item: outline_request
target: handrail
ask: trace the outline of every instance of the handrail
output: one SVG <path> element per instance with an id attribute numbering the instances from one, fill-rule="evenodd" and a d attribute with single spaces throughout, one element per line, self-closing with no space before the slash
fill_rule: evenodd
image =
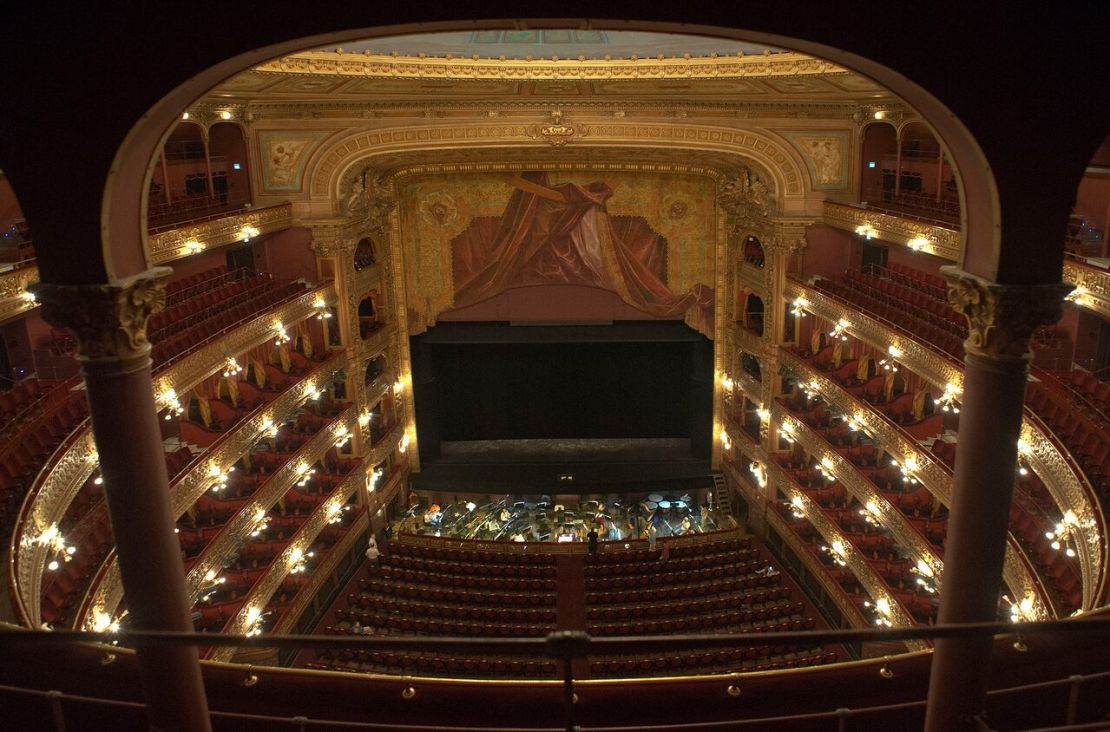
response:
<path id="1" fill-rule="evenodd" d="M 247 210 L 251 202 L 250 196 L 229 197 L 223 202 L 219 201 L 219 196 L 207 195 L 184 199 L 183 203 L 193 201 L 204 201 L 203 205 L 191 206 L 181 206 L 176 202 L 168 204 L 156 204 L 157 208 L 164 209 L 151 212 L 148 208 L 148 232 L 159 233 L 184 226 L 230 215 Z M 199 216 L 188 216 L 198 211 L 209 211 Z M 177 218 L 176 214 L 185 214 L 187 218 Z M 157 222 L 156 226 L 151 224 Z"/>

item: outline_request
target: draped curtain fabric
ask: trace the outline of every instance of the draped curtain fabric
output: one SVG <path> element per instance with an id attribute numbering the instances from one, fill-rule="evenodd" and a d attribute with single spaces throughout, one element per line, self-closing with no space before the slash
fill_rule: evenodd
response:
<path id="1" fill-rule="evenodd" d="M 713 289 L 700 283 L 684 294 L 672 293 L 666 284 L 667 243 L 642 217 L 609 217 L 604 206 L 613 191 L 602 181 L 584 186 L 572 183 L 548 186 L 544 172 L 524 173 L 502 217 L 476 217 L 464 231 L 452 241 L 452 263 L 455 287 L 455 307 L 466 307 L 499 294 L 514 286 L 566 284 L 594 286 L 616 292 L 624 301 L 658 318 L 683 314 L 687 323 L 708 337 L 713 335 L 712 321 Z"/>

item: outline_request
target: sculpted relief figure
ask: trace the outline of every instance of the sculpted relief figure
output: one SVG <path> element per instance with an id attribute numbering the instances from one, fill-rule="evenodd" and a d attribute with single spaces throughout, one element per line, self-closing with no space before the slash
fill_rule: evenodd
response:
<path id="1" fill-rule="evenodd" d="M 830 137 L 822 137 L 820 138 L 808 138 L 804 140 L 806 147 L 813 162 L 817 180 L 821 184 L 833 184 L 839 182 L 841 178 L 841 143 L 838 138 Z"/>
<path id="2" fill-rule="evenodd" d="M 387 227 L 389 214 L 395 205 L 395 199 L 389 185 L 370 168 L 366 168 L 353 177 L 342 197 L 343 202 L 343 212 L 349 217 L 368 220 L 374 229 L 381 230 Z"/>
<path id="3" fill-rule="evenodd" d="M 722 207 L 734 215 L 744 217 L 765 217 L 770 215 L 775 205 L 774 197 L 758 173 L 747 167 L 740 169 L 734 176 L 721 183 L 718 190 L 718 199 Z"/>

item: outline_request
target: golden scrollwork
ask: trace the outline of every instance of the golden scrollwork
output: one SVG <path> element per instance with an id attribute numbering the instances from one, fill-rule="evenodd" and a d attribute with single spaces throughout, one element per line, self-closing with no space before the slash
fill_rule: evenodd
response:
<path id="1" fill-rule="evenodd" d="M 949 383 L 961 389 L 963 382 L 962 369 L 951 361 L 922 344 L 895 331 L 876 320 L 861 313 L 854 307 L 840 302 L 795 280 L 788 279 L 784 289 L 785 299 L 792 301 L 803 300 L 805 310 L 830 323 L 847 322 L 846 332 L 881 352 L 886 352 L 889 345 L 895 342 L 902 353 L 898 360 L 907 368 L 931 383 L 943 389 Z"/>
<path id="2" fill-rule="evenodd" d="M 832 600 L 852 628 L 870 628 L 870 623 L 845 593 L 844 589 L 829 576 L 821 563 L 814 555 L 809 547 L 802 541 L 775 511 L 767 511 L 766 520 L 780 537 L 786 542 L 808 571 L 822 587 L 826 596 Z"/>
<path id="3" fill-rule="evenodd" d="M 151 347 L 146 334 L 146 325 L 150 315 L 164 307 L 166 299 L 165 284 L 171 272 L 170 268 L 158 267 L 134 276 L 108 284 L 64 285 L 37 283 L 29 287 L 42 303 L 42 318 L 52 325 L 73 330 L 79 339 L 78 360 L 87 365 L 118 362 L 148 355 Z"/>
<path id="4" fill-rule="evenodd" d="M 1104 317 L 1110 318 L 1110 272 L 1105 269 L 1094 267 L 1083 262 L 1065 259 L 1063 266 L 1063 280 L 1075 284 L 1077 289 L 1068 297 L 1077 305 L 1093 311 Z"/>
<path id="5" fill-rule="evenodd" d="M 38 281 L 39 277 L 37 266 L 31 265 L 12 270 L 0 274 L 0 320 L 4 320 L 34 307 L 36 303 L 27 296 L 29 285 Z"/>
<path id="6" fill-rule="evenodd" d="M 895 627 L 911 627 L 914 623 L 913 618 L 890 592 L 886 584 L 875 572 L 866 560 L 849 540 L 845 538 L 835 523 L 827 517 L 821 507 L 814 503 L 804 491 L 792 481 L 777 463 L 772 461 L 767 464 L 768 477 L 772 484 L 787 489 L 783 491 L 793 499 L 797 499 L 805 516 L 831 547 L 837 541 L 844 551 L 840 556 L 848 568 L 873 599 L 885 598 L 891 607 L 890 619 Z M 768 516 L 773 515 L 774 511 L 769 511 Z"/>
<path id="7" fill-rule="evenodd" d="M 292 225 L 292 208 L 289 202 L 273 206 L 236 213 L 196 224 L 188 225 L 154 234 L 149 237 L 148 247 L 153 263 L 163 264 L 195 253 L 198 249 L 220 247 L 255 236 L 285 229 Z"/>
<path id="8" fill-rule="evenodd" d="M 865 433 L 876 441 L 881 449 L 895 458 L 900 465 L 913 464 L 913 476 L 946 507 L 952 503 L 952 473 L 928 451 L 920 449 L 918 445 L 870 405 L 857 399 L 845 391 L 835 382 L 816 371 L 807 363 L 783 348 L 780 352 L 784 367 L 798 377 L 800 382 L 816 383 L 822 399 L 843 414 L 854 418 Z M 1040 585 L 1020 543 L 1012 534 L 1008 534 L 1003 575 L 1005 581 L 1012 591 L 1021 595 L 1040 597 L 1042 606 L 1049 597 Z M 1053 476 L 1044 480 L 1047 486 L 1050 481 L 1067 480 L 1067 475 Z M 1090 578 L 1099 576 L 1084 573 L 1084 587 L 1088 585 Z M 1038 444 L 1045 442 L 1042 434 Z"/>
<path id="9" fill-rule="evenodd" d="M 769 55 L 723 56 L 683 58 L 558 59 L 543 58 L 529 59 L 416 58 L 374 54 L 353 54 L 334 51 L 305 51 L 277 58 L 254 67 L 252 71 L 276 74 L 299 74 L 379 78 L 518 79 L 557 79 L 580 80 L 730 78 L 827 75 L 848 75 L 847 70 L 831 62 L 794 52 L 781 52 Z"/>
<path id="10" fill-rule="evenodd" d="M 1071 284 L 1005 285 L 992 282 L 949 265 L 941 270 L 949 284 L 948 297 L 952 307 L 966 316 L 969 324 L 969 334 L 965 347 L 968 353 L 996 361 L 1031 360 L 1030 339 L 1035 329 L 1042 325 L 1056 323 L 1060 318 L 1065 297 L 1073 288 Z"/>
<path id="11" fill-rule="evenodd" d="M 959 227 L 934 225 L 856 205 L 825 201 L 823 205 L 823 221 L 828 225 L 855 233 L 862 227 L 868 227 L 874 232 L 874 236 L 884 241 L 913 247 L 914 251 L 922 251 L 952 261 L 958 261 L 962 250 L 962 235 Z"/>
<path id="12" fill-rule="evenodd" d="M 792 427 L 798 443 L 807 453 L 828 466 L 830 472 L 861 505 L 874 504 L 876 508 L 876 518 L 891 534 L 895 542 L 906 548 L 916 560 L 924 561 L 932 570 L 939 590 L 942 580 L 942 562 L 920 534 L 911 526 L 902 513 L 869 483 L 848 460 L 833 450 L 804 423 L 792 417 L 780 403 L 774 402 L 771 408 L 772 416 L 777 425 L 788 424 Z"/>

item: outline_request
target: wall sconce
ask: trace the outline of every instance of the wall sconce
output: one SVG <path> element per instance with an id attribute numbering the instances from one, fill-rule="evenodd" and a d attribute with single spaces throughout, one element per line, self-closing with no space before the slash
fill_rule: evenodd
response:
<path id="1" fill-rule="evenodd" d="M 857 511 L 864 519 L 867 524 L 877 527 L 881 526 L 879 519 L 881 515 L 879 508 L 875 501 L 869 499 L 863 508 Z"/>
<path id="2" fill-rule="evenodd" d="M 722 386 L 726 392 L 726 396 L 730 395 L 735 385 L 735 383 L 727 373 L 722 373 L 720 378 L 720 382 Z"/>
<path id="3" fill-rule="evenodd" d="M 88 623 L 86 627 L 93 632 L 102 633 L 108 632 L 113 633 L 117 633 L 120 628 L 120 621 L 114 618 L 109 614 L 98 608 L 94 610 L 92 620 Z"/>
<path id="4" fill-rule="evenodd" d="M 279 427 L 269 415 L 263 418 L 260 431 L 263 436 L 276 437 L 279 431 Z"/>
<path id="5" fill-rule="evenodd" d="M 903 351 L 895 345 L 891 345 L 887 347 L 890 358 L 885 358 L 880 361 L 879 364 L 884 370 L 897 373 L 899 369 L 897 361 L 903 355 Z"/>
<path id="6" fill-rule="evenodd" d="M 160 409 L 167 410 L 163 420 L 169 421 L 174 416 L 178 416 L 182 415 L 184 411 L 179 402 L 178 396 L 172 387 L 166 387 L 158 396 L 156 402 L 160 405 Z"/>
<path id="7" fill-rule="evenodd" d="M 834 326 L 833 330 L 828 335 L 834 339 L 838 339 L 844 342 L 848 341 L 848 337 L 844 332 L 851 324 L 845 319 L 841 318 Z"/>
<path id="8" fill-rule="evenodd" d="M 780 426 L 780 435 L 786 440 L 788 444 L 794 444 L 796 440 L 795 429 L 792 423 L 783 421 Z"/>
<path id="9" fill-rule="evenodd" d="M 805 503 L 800 495 L 794 495 L 791 500 L 789 506 L 793 517 L 797 519 L 805 518 L 806 515 L 805 510 Z"/>
<path id="10" fill-rule="evenodd" d="M 720 440 L 723 448 L 726 452 L 732 449 L 732 442 L 726 430 L 722 429 L 720 433 Z"/>
<path id="11" fill-rule="evenodd" d="M 399 450 L 402 454 L 406 452 L 411 441 L 408 432 L 405 432 L 402 437 L 399 446 Z"/>
<path id="12" fill-rule="evenodd" d="M 244 242 L 249 242 L 252 238 L 256 237 L 260 234 L 260 230 L 257 227 L 249 226 L 243 226 L 239 233 Z"/>
<path id="13" fill-rule="evenodd" d="M 1073 559 L 1077 554 L 1071 545 L 1073 541 L 1079 522 L 1075 512 L 1069 509 L 1063 515 L 1061 521 L 1057 523 L 1052 531 L 1045 532 L 1045 537 L 1051 541 L 1051 548 L 1056 551 L 1063 549 L 1066 556 Z"/>
<path id="14" fill-rule="evenodd" d="M 252 637 L 260 635 L 262 631 L 262 625 L 264 618 L 262 611 L 256 607 L 252 606 L 247 609 L 245 636 Z M 254 683 L 258 683 L 256 679 Z"/>
<path id="15" fill-rule="evenodd" d="M 296 484 L 298 487 L 302 487 L 306 486 L 315 470 L 305 462 L 300 462 L 295 469 L 295 474 L 301 478 Z"/>
<path id="16" fill-rule="evenodd" d="M 242 367 L 237 360 L 237 359 L 232 356 L 227 356 L 225 359 L 225 364 L 221 375 L 225 378 L 229 378 L 237 375 L 243 371 Z"/>
<path id="17" fill-rule="evenodd" d="M 1027 595 L 1019 601 L 1014 601 L 1008 596 L 1004 595 L 1002 600 L 1009 605 L 1010 620 L 1014 623 L 1034 621 L 1038 617 L 1035 598 L 1031 595 Z"/>
<path id="18" fill-rule="evenodd" d="M 314 301 L 313 306 L 317 311 L 316 317 L 318 320 L 322 320 L 334 317 L 328 308 L 327 302 L 323 299 L 319 298 Z"/>
<path id="19" fill-rule="evenodd" d="M 833 541 L 831 546 L 822 546 L 822 550 L 829 554 L 836 565 L 843 567 L 847 565 L 847 557 L 845 544 L 838 539 Z"/>
<path id="20" fill-rule="evenodd" d="M 760 488 L 765 488 L 767 484 L 767 477 L 765 468 L 762 464 L 753 461 L 749 467 L 749 471 L 752 475 Z"/>
<path id="21" fill-rule="evenodd" d="M 821 458 L 817 467 L 819 471 L 828 482 L 834 482 L 836 479 L 832 472 L 832 469 L 834 465 L 833 461 L 830 457 L 826 456 Z"/>
<path id="22" fill-rule="evenodd" d="M 868 224 L 860 225 L 855 229 L 855 233 L 869 240 L 877 236 L 878 232 L 875 228 Z"/>
<path id="23" fill-rule="evenodd" d="M 769 422 L 771 418 L 771 412 L 765 408 L 761 407 L 756 409 L 756 413 L 759 418 L 761 422 Z"/>
<path id="24" fill-rule="evenodd" d="M 799 387 L 806 397 L 810 399 L 821 397 L 819 384 L 816 380 L 812 380 L 803 384 L 799 384 Z"/>
<path id="25" fill-rule="evenodd" d="M 952 383 L 946 383 L 944 392 L 938 400 L 943 412 L 951 412 L 957 415 L 960 411 L 958 404 L 958 397 L 961 392 L 960 387 Z"/>
<path id="26" fill-rule="evenodd" d="M 370 422 L 371 418 L 371 413 L 365 409 L 358 417 L 358 422 L 360 426 L 364 428 L 368 426 Z"/>
<path id="27" fill-rule="evenodd" d="M 336 430 L 336 439 L 335 448 L 340 449 L 350 442 L 352 436 L 347 426 L 340 424 Z"/>
<path id="28" fill-rule="evenodd" d="M 276 321 L 272 327 L 275 333 L 275 345 L 281 345 L 290 341 L 291 340 L 286 330 L 284 324 L 280 321 Z"/>
<path id="29" fill-rule="evenodd" d="M 196 240 L 188 240 L 183 245 L 186 255 L 194 255 L 206 250 L 206 245 Z"/>
<path id="30" fill-rule="evenodd" d="M 255 513 L 253 519 L 255 524 L 255 528 L 250 534 L 251 537 L 257 537 L 263 533 L 268 528 L 270 519 L 266 512 L 266 510 L 260 507 Z"/>
<path id="31" fill-rule="evenodd" d="M 804 308 L 809 304 L 803 297 L 798 297 L 792 302 L 791 313 L 798 318 L 801 318 L 805 316 Z"/>
<path id="32" fill-rule="evenodd" d="M 290 572 L 294 574 L 305 572 L 307 560 L 315 556 L 313 551 L 306 552 L 299 547 L 294 547 L 291 553 L 289 561 L 290 565 Z"/>
<path id="33" fill-rule="evenodd" d="M 232 118 L 232 114 L 229 110 L 221 111 L 219 115 L 221 120 L 229 120 Z"/>
<path id="34" fill-rule="evenodd" d="M 369 494 L 375 491 L 384 473 L 382 468 L 378 467 L 371 472 L 367 479 L 367 490 Z"/>
<path id="35" fill-rule="evenodd" d="M 45 547 L 55 555 L 47 564 L 46 568 L 51 571 L 57 570 L 61 563 L 70 562 L 77 551 L 77 547 L 67 543 L 57 524 L 53 523 L 37 536 L 24 538 L 23 543 L 27 545 L 37 545 Z"/>
<path id="36" fill-rule="evenodd" d="M 1077 284 L 1073 290 L 1065 297 L 1065 301 L 1069 301 L 1081 306 L 1091 307 L 1092 301 L 1089 289 L 1082 284 Z"/>
<path id="37" fill-rule="evenodd" d="M 923 236 L 917 236 L 907 242 L 907 246 L 913 251 L 918 252 L 922 251 L 933 242 L 928 238 Z"/>
<path id="38" fill-rule="evenodd" d="M 918 575 L 915 583 L 925 591 L 934 595 L 937 591 L 934 583 L 935 579 L 935 574 L 933 569 L 926 561 L 918 559 L 915 567 L 911 568 L 911 572 Z"/>
<path id="39" fill-rule="evenodd" d="M 24 289 L 20 293 L 20 297 L 24 302 L 26 306 L 34 306 L 37 302 L 37 297 L 34 293 Z"/>
<path id="40" fill-rule="evenodd" d="M 215 463 L 210 463 L 209 475 L 213 478 L 214 482 L 210 489 L 213 493 L 220 493 L 227 485 L 229 478 L 229 473 L 234 470 L 234 466 L 225 471 L 221 470 L 220 466 Z"/>
<path id="41" fill-rule="evenodd" d="M 892 627 L 893 623 L 891 616 L 892 609 L 890 603 L 886 598 L 880 597 L 873 603 L 869 601 L 864 601 L 864 607 L 870 609 L 876 616 L 874 621 L 876 625 L 886 627 Z"/>

